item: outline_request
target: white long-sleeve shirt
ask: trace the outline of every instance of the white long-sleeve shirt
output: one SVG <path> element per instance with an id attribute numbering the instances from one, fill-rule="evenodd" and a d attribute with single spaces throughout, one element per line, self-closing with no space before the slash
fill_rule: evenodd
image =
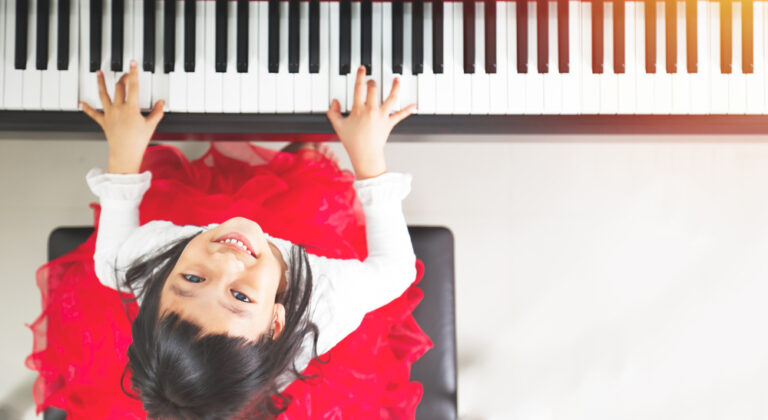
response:
<path id="1" fill-rule="evenodd" d="M 313 288 L 310 301 L 310 320 L 318 326 L 319 333 L 317 347 L 318 356 L 325 353 L 359 326 L 365 314 L 385 305 L 402 294 L 416 277 L 415 256 L 402 209 L 402 201 L 411 191 L 412 174 L 388 172 L 373 178 L 354 181 L 353 186 L 365 212 L 368 256 L 365 260 L 330 258 L 308 254 L 310 268 L 313 274 Z M 91 192 L 99 197 L 101 208 L 94 258 L 95 273 L 103 285 L 117 290 L 118 283 L 125 290 L 125 270 L 135 259 L 181 237 L 204 231 L 219 225 L 215 223 L 205 226 L 187 225 L 181 226 L 165 220 L 154 220 L 139 226 L 139 205 L 151 182 L 152 175 L 150 171 L 134 174 L 111 174 L 95 166 L 85 176 Z M 307 336 L 294 364 L 301 372 L 311 360 L 312 342 Z M 265 233 L 267 239 L 277 246 L 289 267 L 291 242 Z M 287 380 L 278 385 L 282 391 L 289 384 Z M 133 289 L 137 296 L 140 290 Z"/>

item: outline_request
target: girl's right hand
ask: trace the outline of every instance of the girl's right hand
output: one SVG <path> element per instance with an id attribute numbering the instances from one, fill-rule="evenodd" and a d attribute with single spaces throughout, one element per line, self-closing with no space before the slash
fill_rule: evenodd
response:
<path id="1" fill-rule="evenodd" d="M 339 102 L 334 98 L 326 114 L 349 156 L 352 164 L 359 178 L 377 175 L 383 165 L 384 157 L 383 149 L 389 134 L 395 125 L 410 115 L 416 109 L 416 104 L 411 104 L 390 115 L 391 110 L 397 98 L 400 86 L 398 78 L 394 79 L 391 92 L 387 99 L 380 105 L 375 80 L 367 80 L 367 96 L 365 89 L 366 84 L 365 79 L 366 72 L 364 66 L 360 66 L 357 71 L 354 93 L 354 99 L 352 107 L 347 118 L 341 115 Z"/>

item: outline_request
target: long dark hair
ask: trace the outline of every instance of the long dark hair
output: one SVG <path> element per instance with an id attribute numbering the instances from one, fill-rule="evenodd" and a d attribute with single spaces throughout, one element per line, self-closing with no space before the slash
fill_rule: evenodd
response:
<path id="1" fill-rule="evenodd" d="M 132 398 L 142 400 L 144 409 L 150 418 L 161 419 L 213 420 L 234 418 L 263 419 L 273 418 L 287 409 L 292 399 L 280 393 L 279 387 L 295 379 L 306 380 L 315 377 L 302 375 L 293 363 L 305 339 L 312 339 L 312 358 L 317 358 L 318 327 L 308 317 L 313 280 L 305 246 L 294 244 L 291 250 L 287 289 L 276 296 L 276 302 L 285 305 L 286 316 L 284 328 L 277 338 L 273 338 L 271 329 L 256 341 L 220 334 L 203 335 L 201 326 L 183 319 L 175 312 L 168 312 L 160 319 L 158 314 L 161 290 L 187 244 L 199 233 L 179 239 L 152 253 L 135 260 L 126 271 L 125 284 L 134 291 L 143 283 L 143 287 L 136 297 L 123 300 L 126 304 L 141 297 L 142 303 L 132 325 L 132 342 L 127 351 L 129 361 L 124 370 L 121 385 L 123 392 Z M 131 389 L 139 395 L 127 393 L 124 386 L 125 374 L 129 369 L 131 374 Z"/>

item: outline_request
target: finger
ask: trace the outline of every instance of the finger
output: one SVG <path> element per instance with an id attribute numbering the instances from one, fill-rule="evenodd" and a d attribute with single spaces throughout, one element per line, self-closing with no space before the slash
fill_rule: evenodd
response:
<path id="1" fill-rule="evenodd" d="M 416 104 L 411 104 L 406 107 L 394 113 L 390 117 L 390 122 L 391 120 L 394 126 L 407 117 L 416 109 Z"/>
<path id="2" fill-rule="evenodd" d="M 137 64 L 135 60 L 131 60 L 130 66 L 130 70 L 128 80 L 128 96 L 126 102 L 132 105 L 136 105 L 138 102 L 139 89 L 138 78 L 138 73 Z"/>
<path id="3" fill-rule="evenodd" d="M 389 114 L 394 106 L 397 99 L 399 93 L 400 85 L 399 78 L 397 77 L 393 80 L 392 89 L 390 93 L 386 99 L 382 104 L 381 109 L 383 111 L 387 114 Z"/>
<path id="4" fill-rule="evenodd" d="M 102 104 L 102 108 L 106 111 L 112 104 L 112 102 L 107 92 L 107 89 L 105 83 L 103 71 L 99 70 L 97 72 L 97 80 L 99 95 Z"/>
<path id="5" fill-rule="evenodd" d="M 155 103 L 150 114 L 146 117 L 146 121 L 150 123 L 152 127 L 156 127 L 164 115 L 164 109 L 163 109 L 165 102 L 164 100 L 159 100 L 155 102 Z"/>
<path id="6" fill-rule="evenodd" d="M 338 126 L 341 121 L 343 117 L 340 111 L 340 104 L 337 99 L 333 99 L 330 107 L 326 114 L 332 125 L 334 130 L 338 131 Z"/>
<path id="7" fill-rule="evenodd" d="M 126 81 L 129 75 L 128 73 L 124 73 L 119 79 L 115 86 L 114 102 L 118 104 L 124 104 L 125 100 Z"/>
<path id="8" fill-rule="evenodd" d="M 365 104 L 365 75 L 366 71 L 364 66 L 360 65 L 362 66 L 358 67 L 354 89 L 354 96 L 353 109 L 357 107 Z"/>
<path id="9" fill-rule="evenodd" d="M 367 89 L 367 100 L 366 105 L 375 107 L 379 106 L 379 102 L 378 91 L 377 86 L 375 80 L 371 79 L 367 83 L 368 88 Z"/>
<path id="10" fill-rule="evenodd" d="M 81 101 L 79 104 L 84 113 L 94 120 L 98 124 L 103 127 L 104 118 L 104 114 L 101 112 L 96 110 L 86 103 Z"/>

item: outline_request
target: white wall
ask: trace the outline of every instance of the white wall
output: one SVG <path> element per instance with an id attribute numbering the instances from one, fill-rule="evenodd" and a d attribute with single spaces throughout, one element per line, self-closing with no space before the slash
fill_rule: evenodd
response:
<path id="1" fill-rule="evenodd" d="M 768 316 L 768 198 L 768 147 L 763 138 L 653 137 L 492 137 L 450 138 L 448 143 L 408 143 L 395 136 L 387 147 L 388 170 L 413 173 L 413 191 L 403 204 L 409 224 L 447 225 L 456 238 L 457 331 L 459 342 L 459 412 L 463 419 L 768 419 L 768 337 L 764 323 Z M 92 223 L 87 203 L 94 200 L 83 178 L 90 166 L 105 165 L 106 143 L 89 141 L 0 141 L 0 286 L 0 332 L 6 338 L 0 363 L 0 407 L 11 400 L 19 413 L 31 403 L 25 389 L 35 377 L 22 363 L 31 348 L 31 334 L 23 325 L 39 314 L 39 293 L 34 283 L 34 270 L 45 261 L 46 235 L 56 226 Z M 192 158 L 205 152 L 205 143 L 176 143 Z M 258 143 L 278 149 L 286 143 Z"/>

